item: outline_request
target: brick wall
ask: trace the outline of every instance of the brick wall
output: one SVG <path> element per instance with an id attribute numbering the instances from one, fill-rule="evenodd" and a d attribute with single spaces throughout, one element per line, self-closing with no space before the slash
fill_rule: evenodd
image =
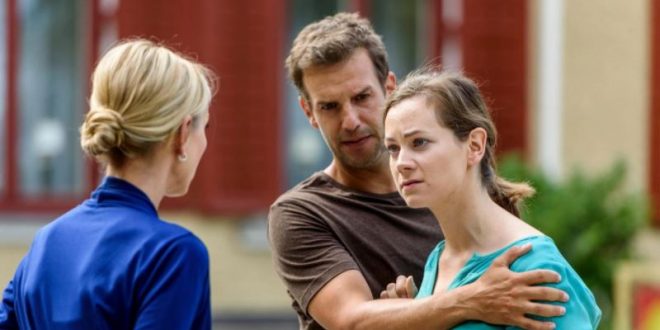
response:
<path id="1" fill-rule="evenodd" d="M 474 0 L 465 0 L 463 29 L 462 29 L 463 63 L 465 72 L 479 83 L 484 96 L 488 99 L 498 131 L 498 152 L 516 151 L 524 154 L 528 151 L 527 136 L 528 123 L 527 114 L 528 81 L 527 76 L 528 65 L 527 46 L 527 0 L 482 1 Z"/>
<path id="2" fill-rule="evenodd" d="M 209 213 L 242 214 L 267 208 L 280 191 L 282 178 L 280 145 L 282 104 L 283 58 L 286 7 L 275 1 L 256 1 L 204 0 L 170 0 L 167 6 L 162 5 L 160 0 L 144 0 L 140 1 L 122 1 L 118 12 L 119 34 L 121 38 L 133 36 L 153 37 L 194 57 L 206 64 L 219 76 L 219 89 L 211 109 L 211 127 L 208 132 L 209 146 L 188 195 L 184 198 L 166 201 L 165 207 L 175 208 L 183 206 L 197 208 Z"/>

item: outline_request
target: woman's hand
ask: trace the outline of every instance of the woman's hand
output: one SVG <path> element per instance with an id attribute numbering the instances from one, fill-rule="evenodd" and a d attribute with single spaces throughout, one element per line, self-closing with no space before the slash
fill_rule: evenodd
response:
<path id="1" fill-rule="evenodd" d="M 412 276 L 406 277 L 402 275 L 399 275 L 394 283 L 390 283 L 386 286 L 386 290 L 383 290 L 380 294 L 380 299 L 402 298 L 406 298 L 413 299 L 417 294 L 418 290 L 415 284 Z"/>

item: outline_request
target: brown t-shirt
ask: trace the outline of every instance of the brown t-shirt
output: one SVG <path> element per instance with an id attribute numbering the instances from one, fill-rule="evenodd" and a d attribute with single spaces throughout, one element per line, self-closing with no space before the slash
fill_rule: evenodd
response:
<path id="1" fill-rule="evenodd" d="M 285 284 L 299 318 L 301 329 L 323 329 L 307 312 L 310 301 L 321 288 L 334 277 L 348 270 L 360 270 L 367 282 L 375 299 L 389 282 L 394 281 L 397 275 L 413 275 L 418 286 L 422 280 L 423 270 L 427 255 L 442 238 L 441 230 L 431 212 L 426 209 L 414 209 L 407 207 L 398 193 L 382 194 L 370 194 L 349 189 L 322 172 L 318 172 L 278 198 L 272 206 L 269 215 L 269 236 L 275 268 Z"/>

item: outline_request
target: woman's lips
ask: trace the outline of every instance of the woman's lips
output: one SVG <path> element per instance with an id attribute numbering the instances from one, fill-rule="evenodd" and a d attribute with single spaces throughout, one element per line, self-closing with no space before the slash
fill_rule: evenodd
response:
<path id="1" fill-rule="evenodd" d="M 410 189 L 414 187 L 422 182 L 421 180 L 405 180 L 401 185 L 401 189 L 404 190 Z"/>

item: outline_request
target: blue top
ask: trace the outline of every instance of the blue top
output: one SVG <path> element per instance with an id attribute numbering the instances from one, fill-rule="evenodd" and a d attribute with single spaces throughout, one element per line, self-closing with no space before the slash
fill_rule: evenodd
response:
<path id="1" fill-rule="evenodd" d="M 38 231 L 27 254 L 20 263 L 14 277 L 5 290 L 0 308 L 0 329 L 211 329 L 209 272 L 208 253 L 202 242 L 185 228 L 159 220 L 157 211 L 144 193 L 129 183 L 118 178 L 106 177 L 90 198 Z"/>
<path id="2" fill-rule="evenodd" d="M 490 254 L 482 255 L 475 253 L 458 273 L 446 290 L 451 290 L 471 283 L 481 277 L 495 259 L 511 247 L 528 243 L 532 243 L 532 250 L 513 262 L 510 267 L 513 271 L 520 272 L 538 269 L 550 269 L 561 275 L 561 282 L 547 285 L 565 291 L 570 297 L 567 303 L 552 303 L 564 305 L 567 313 L 562 316 L 549 318 L 541 317 L 533 317 L 536 319 L 555 322 L 557 329 L 569 329 L 573 330 L 590 329 L 596 329 L 601 317 L 601 312 L 591 292 L 579 276 L 561 254 L 552 240 L 546 236 L 533 236 L 516 241 Z M 444 248 L 445 241 L 441 241 L 428 257 L 421 286 L 416 298 L 428 297 L 433 294 L 437 274 L 439 258 Z M 512 326 L 499 326 L 477 321 L 469 321 L 452 328 L 456 329 L 520 329 Z"/>

